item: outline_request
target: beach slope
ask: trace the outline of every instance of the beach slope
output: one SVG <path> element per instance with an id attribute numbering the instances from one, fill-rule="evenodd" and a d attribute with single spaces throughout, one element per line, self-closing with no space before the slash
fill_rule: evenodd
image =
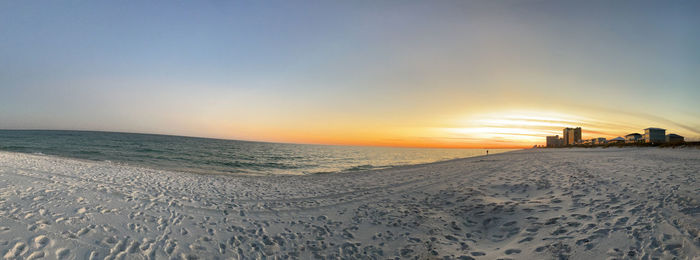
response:
<path id="1" fill-rule="evenodd" d="M 372 171 L 304 176 L 231 176 L 199 175 L 139 168 L 104 162 L 90 162 L 45 156 L 0 152 L 0 257 L 7 259 L 174 259 L 251 259 L 267 257 L 294 258 L 340 258 L 495 259 L 578 259 L 629 258 L 692 259 L 700 256 L 700 149 L 612 148 L 607 149 L 535 149 L 428 164 Z"/>

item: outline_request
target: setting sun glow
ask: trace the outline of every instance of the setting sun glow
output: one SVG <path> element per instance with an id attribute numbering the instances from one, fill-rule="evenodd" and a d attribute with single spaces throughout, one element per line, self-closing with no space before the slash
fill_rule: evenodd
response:
<path id="1" fill-rule="evenodd" d="M 186 3 L 161 6 L 150 2 L 123 6 L 117 3 L 91 2 L 71 8 L 51 2 L 23 7 L 15 3 L 0 3 L 0 69 L 0 129 L 44 129 L 93 130 L 165 134 L 273 142 L 411 147 L 520 148 L 543 144 L 547 135 L 562 134 L 562 127 L 582 127 L 584 138 L 611 138 L 641 131 L 648 127 L 662 127 L 691 141 L 700 139 L 700 89 L 697 15 L 694 10 L 669 4 L 648 5 L 617 2 L 591 3 L 587 1 L 482 1 L 274 2 L 248 4 L 231 2 Z M 32 30 L 13 28 L 25 25 Z"/>

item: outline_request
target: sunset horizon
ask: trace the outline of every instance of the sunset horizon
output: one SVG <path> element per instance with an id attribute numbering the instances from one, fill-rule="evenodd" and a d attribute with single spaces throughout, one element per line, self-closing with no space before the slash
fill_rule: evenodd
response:
<path id="1" fill-rule="evenodd" d="M 112 129 L 81 129 L 71 128 L 61 129 L 39 128 L 11 128 L 6 130 L 87 131 L 166 135 L 202 138 L 258 142 L 324 145 L 423 148 L 476 148 L 483 149 L 496 148 L 514 149 L 531 148 L 537 145 L 545 145 L 544 137 L 551 135 L 562 135 L 562 129 L 568 127 L 583 127 L 583 139 L 588 139 L 601 137 L 609 139 L 633 133 L 643 133 L 643 129 L 650 127 L 665 127 L 672 133 L 681 133 L 686 135 L 686 141 L 698 141 L 695 130 L 683 124 L 660 118 L 649 119 L 650 115 L 624 115 L 626 119 L 618 122 L 604 122 L 585 117 L 547 112 L 531 112 L 527 114 L 521 112 L 511 111 L 500 114 L 487 113 L 466 117 L 451 119 L 452 125 L 470 127 L 448 127 L 448 123 L 441 127 L 429 127 L 415 128 L 410 131 L 403 130 L 404 134 L 425 133 L 424 136 L 402 136 L 402 131 L 366 131 L 354 132 L 350 130 L 319 132 L 314 133 L 312 138 L 308 137 L 310 129 L 304 129 L 302 134 L 294 132 L 270 136 L 257 135 L 253 136 L 219 135 L 208 135 L 195 132 L 190 134 L 178 132 L 151 132 L 127 129 L 116 130 Z"/>
<path id="2" fill-rule="evenodd" d="M 693 72 L 700 69 L 696 49 L 700 42 L 693 2 L 573 2 L 547 1 L 491 2 L 482 1 L 429 3 L 417 1 L 371 3 L 322 3 L 302 1 L 294 3 L 184 3 L 180 5 L 93 3 L 82 3 L 69 7 L 58 4 L 26 5 L 10 2 L 3 3 L 0 31 L 7 35 L 0 50 L 1 85 L 0 129 L 58 129 L 148 133 L 271 142 L 375 146 L 477 148 L 524 148 L 543 144 L 545 136 L 558 134 L 563 127 L 582 126 L 585 138 L 614 138 L 652 126 L 663 127 L 692 141 L 700 141 L 700 117 L 696 100 L 700 99 L 700 81 Z"/>

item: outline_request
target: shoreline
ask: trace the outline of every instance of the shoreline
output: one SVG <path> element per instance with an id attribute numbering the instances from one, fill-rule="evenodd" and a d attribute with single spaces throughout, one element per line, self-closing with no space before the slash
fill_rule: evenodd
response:
<path id="1" fill-rule="evenodd" d="M 391 169 L 403 167 L 407 167 L 418 166 L 464 159 L 479 157 L 488 155 L 480 155 L 448 159 L 421 163 L 400 165 L 380 166 L 370 166 L 373 168 L 356 170 L 349 170 L 353 168 L 361 167 L 365 165 L 356 166 L 343 170 L 327 172 L 315 172 L 303 174 L 289 174 L 261 173 L 257 174 L 252 172 L 246 173 L 240 173 L 206 172 L 205 170 L 197 171 L 193 170 L 175 169 L 160 167 L 154 165 L 140 164 L 131 162 L 108 160 L 94 159 L 90 159 L 50 154 L 46 154 L 39 152 L 23 152 L 0 150 L 0 153 L 21 154 L 25 155 L 79 161 L 83 162 L 102 163 L 117 166 L 132 167 L 137 169 L 174 172 L 188 174 L 193 174 L 207 176 L 286 176 L 307 176 L 333 174 L 341 174 L 359 172 L 364 172 Z M 504 153 L 509 153 L 528 149 L 513 149 L 510 151 L 501 152 L 489 154 L 494 155 Z"/>
<path id="2" fill-rule="evenodd" d="M 429 259 L 564 258 L 575 259 L 641 257 L 692 258 L 700 255 L 698 176 L 700 153 L 697 149 L 648 149 L 630 148 L 594 152 L 588 149 L 532 149 L 377 170 L 298 176 L 211 176 L 19 153 L 0 152 L 0 252 L 5 258 L 25 258 L 38 257 L 66 259 L 161 258 L 245 258 L 268 257 L 313 258 L 408 258 Z"/>
<path id="3" fill-rule="evenodd" d="M 106 161 L 156 169 L 163 169 L 201 174 L 246 175 L 286 174 L 303 175 L 324 172 L 339 172 L 383 168 L 400 165 L 409 165 L 484 154 L 487 149 L 435 149 L 413 148 L 369 147 L 309 145 L 274 143 L 262 143 L 156 135 L 103 132 L 50 131 L 0 131 L 0 149 L 11 152 L 34 153 L 70 158 Z M 495 149 L 494 153 L 510 150 Z"/>

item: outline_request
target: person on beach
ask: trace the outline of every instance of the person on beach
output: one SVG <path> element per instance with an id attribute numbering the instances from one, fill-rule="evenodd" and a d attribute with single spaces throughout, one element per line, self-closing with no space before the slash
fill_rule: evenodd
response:
<path id="1" fill-rule="evenodd" d="M 486 150 L 486 155 L 488 155 L 488 150 Z"/>

